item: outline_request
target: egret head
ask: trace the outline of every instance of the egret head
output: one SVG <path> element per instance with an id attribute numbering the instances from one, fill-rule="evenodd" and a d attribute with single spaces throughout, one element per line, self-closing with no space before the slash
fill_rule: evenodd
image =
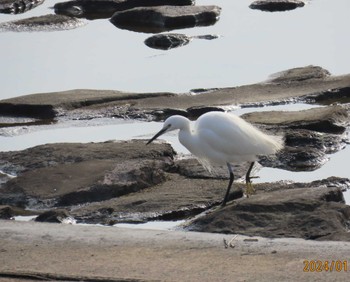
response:
<path id="1" fill-rule="evenodd" d="M 178 129 L 184 129 L 189 124 L 189 120 L 186 118 L 182 116 L 178 115 L 174 115 L 166 119 L 164 123 L 163 128 L 148 141 L 146 145 L 150 144 L 153 141 L 163 134 L 167 132 L 172 131 Z"/>

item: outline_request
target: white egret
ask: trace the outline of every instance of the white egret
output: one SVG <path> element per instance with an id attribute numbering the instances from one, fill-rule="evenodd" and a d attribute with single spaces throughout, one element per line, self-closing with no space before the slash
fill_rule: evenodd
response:
<path id="1" fill-rule="evenodd" d="M 278 152 L 283 146 L 282 138 L 275 136 L 269 136 L 241 118 L 231 113 L 217 112 L 208 112 L 199 117 L 196 122 L 192 123 L 186 118 L 182 116 L 176 115 L 170 117 L 165 120 L 163 127 L 156 135 L 147 142 L 147 145 L 163 134 L 170 131 L 179 129 L 178 135 L 180 143 L 184 146 L 204 164 L 211 164 L 226 165 L 229 171 L 230 177 L 229 183 L 222 203 L 223 207 L 227 202 L 232 184 L 234 180 L 234 176 L 231 163 L 234 163 L 247 161 L 251 162 L 245 178 L 247 187 L 246 191 L 247 197 L 254 192 L 251 183 L 251 178 L 250 174 L 258 155 L 269 155 Z"/>

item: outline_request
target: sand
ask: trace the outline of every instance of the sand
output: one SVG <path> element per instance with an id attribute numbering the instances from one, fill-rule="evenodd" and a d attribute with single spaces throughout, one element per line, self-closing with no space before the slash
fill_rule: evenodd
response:
<path id="1" fill-rule="evenodd" d="M 70 281 L 348 281 L 350 270 L 350 242 L 308 241 L 300 239 L 265 239 L 267 238 L 178 231 L 151 230 L 83 225 L 70 225 L 43 223 L 9 221 L 0 221 L 0 281 L 31 281 L 35 278 Z M 310 260 L 319 260 L 323 267 L 326 261 L 341 261 L 342 271 L 337 271 L 323 268 L 318 272 L 303 269 Z M 228 243 L 231 239 L 234 246 L 225 246 L 224 241 Z M 344 270 L 344 262 L 348 264 L 348 271 Z"/>

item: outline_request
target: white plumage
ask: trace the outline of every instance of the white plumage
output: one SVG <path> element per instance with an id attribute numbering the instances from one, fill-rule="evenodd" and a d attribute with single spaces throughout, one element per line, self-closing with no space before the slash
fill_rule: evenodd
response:
<path id="1" fill-rule="evenodd" d="M 209 112 L 199 117 L 197 121 L 191 122 L 185 117 L 177 115 L 169 117 L 164 123 L 163 127 L 147 144 L 151 143 L 155 139 L 166 132 L 179 129 L 179 141 L 184 146 L 204 164 L 209 163 L 224 165 L 226 164 L 230 173 L 230 182 L 223 203 L 225 206 L 228 196 L 234 177 L 232 170 L 231 163 L 247 161 L 251 162 L 251 166 L 248 171 L 246 176 L 247 188 L 251 188 L 250 173 L 258 155 L 269 155 L 278 152 L 283 146 L 282 138 L 268 135 L 259 130 L 255 127 L 241 118 L 231 113 L 215 112 Z"/>

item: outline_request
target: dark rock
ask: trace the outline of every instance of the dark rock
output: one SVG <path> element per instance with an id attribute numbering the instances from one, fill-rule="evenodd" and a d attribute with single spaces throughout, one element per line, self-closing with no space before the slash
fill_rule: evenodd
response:
<path id="1" fill-rule="evenodd" d="M 324 163 L 328 161 L 328 154 L 334 153 L 344 148 L 348 141 L 345 132 L 348 121 L 348 114 L 345 108 L 338 106 L 333 106 L 329 107 L 315 108 L 302 111 L 293 111 L 255 112 L 241 116 L 249 122 L 284 131 L 278 135 L 283 134 L 285 141 L 285 148 L 278 153 L 277 156 L 262 156 L 259 162 L 265 166 L 270 166 L 277 167 L 293 171 L 301 171 L 314 170 L 320 168 Z"/>
<path id="2" fill-rule="evenodd" d="M 181 115 L 187 117 L 188 117 L 188 112 L 185 110 L 179 109 L 165 108 L 161 110 L 156 110 L 151 113 L 155 118 L 156 121 L 163 121 L 168 117 L 174 115 Z"/>
<path id="3" fill-rule="evenodd" d="M 218 88 L 194 88 L 196 89 L 191 89 L 190 92 L 191 93 L 195 95 L 202 94 L 208 92 L 210 92 L 215 91 L 220 89 Z"/>
<path id="4" fill-rule="evenodd" d="M 220 36 L 214 35 L 206 35 L 192 36 L 188 36 L 184 34 L 170 33 L 166 33 L 168 34 L 158 34 L 150 37 L 146 39 L 144 43 L 149 47 L 151 48 L 163 50 L 169 50 L 174 48 L 181 47 L 186 45 L 193 39 L 200 39 L 211 40 L 216 39 Z"/>
<path id="5" fill-rule="evenodd" d="M 2 115 L 7 116 L 28 117 L 40 118 L 44 120 L 48 120 L 51 121 L 57 114 L 56 110 L 54 109 L 52 105 L 33 105 L 17 104 L 15 105 L 11 103 L 7 103 L 5 102 L 0 104 L 0 110 Z"/>
<path id="6" fill-rule="evenodd" d="M 182 34 L 169 33 L 167 34 L 160 34 L 152 36 L 146 39 L 144 43 L 149 47 L 155 49 L 167 50 L 179 47 L 186 45 L 190 42 L 191 38 L 186 35 Z"/>
<path id="7" fill-rule="evenodd" d="M 110 20 L 112 24 L 119 28 L 126 29 L 139 32 L 156 33 L 167 31 L 175 29 L 188 28 L 198 26 L 204 26 L 213 25 L 218 19 L 220 14 L 221 8 L 214 6 L 161 6 L 159 7 L 141 7 L 115 13 Z"/>
<path id="8" fill-rule="evenodd" d="M 34 31 L 47 31 L 64 30 L 73 29 L 84 25 L 84 22 L 78 19 L 66 16 L 49 14 L 44 16 L 35 17 L 14 21 L 2 23 L 0 25 L 0 31 L 13 31 L 20 32 L 25 31 L 23 32 Z"/>
<path id="9" fill-rule="evenodd" d="M 263 112 L 257 112 L 246 114 L 242 116 L 247 121 L 259 124 L 270 125 L 277 125 L 281 127 L 292 129 L 306 129 L 319 132 L 327 133 L 340 134 L 344 133 L 349 122 L 349 115 L 346 109 L 340 106 L 331 106 L 329 107 L 324 107 L 316 108 L 300 111 L 272 111 L 267 114 Z"/>
<path id="10" fill-rule="evenodd" d="M 43 0 L 0 0 L 0 13 L 11 14 L 19 14 L 24 13 L 40 5 L 45 1 Z"/>
<path id="11" fill-rule="evenodd" d="M 11 219 L 13 217 L 13 213 L 10 207 L 11 206 L 4 206 L 0 205 L 0 219 Z"/>
<path id="12" fill-rule="evenodd" d="M 307 96 L 306 99 L 309 102 L 315 103 L 323 105 L 342 104 L 346 104 L 350 103 L 350 87 L 346 87 L 342 88 L 339 88 L 329 89 L 322 92 L 321 93 Z"/>
<path id="13" fill-rule="evenodd" d="M 1 184 L 6 182 L 11 178 L 9 176 L 5 174 L 0 171 L 0 187 L 1 185 Z"/>
<path id="14" fill-rule="evenodd" d="M 223 109 L 219 107 L 201 106 L 200 107 L 196 106 L 195 107 L 191 107 L 186 109 L 186 110 L 188 113 L 190 118 L 192 119 L 196 119 L 202 115 L 208 112 L 215 111 L 225 112 L 224 111 Z"/>
<path id="15" fill-rule="evenodd" d="M 17 207 L 5 205 L 0 205 L 0 219 L 11 219 L 16 216 L 28 216 L 37 214 L 37 213 L 19 208 Z"/>
<path id="16" fill-rule="evenodd" d="M 130 193 L 146 188 L 165 181 L 164 172 L 171 166 L 174 153 L 169 144 L 154 144 L 145 148 L 145 142 L 139 141 L 134 142 L 75 144 L 59 144 L 45 145 L 18 152 L 2 152 L 2 161 L 11 162 L 13 166 L 17 166 L 19 175 L 2 185 L 0 192 L 0 203 L 33 208 L 45 208 L 55 206 L 65 206 L 104 200 Z"/>
<path id="17" fill-rule="evenodd" d="M 71 214 L 78 222 L 111 224 L 110 222 L 118 223 L 123 222 L 143 222 L 151 220 L 175 220 L 184 219 L 202 212 L 211 207 L 220 204 L 223 199 L 227 185 L 228 179 L 192 179 L 173 173 L 169 173 L 165 175 L 167 180 L 155 186 L 139 191 L 139 192 L 108 200 L 99 202 L 95 202 L 72 210 Z M 237 183 L 233 188 L 230 196 L 230 200 L 242 197 L 244 184 Z"/>
<path id="18" fill-rule="evenodd" d="M 263 156 L 259 161 L 262 165 L 267 166 L 277 167 L 283 169 L 291 171 L 312 171 L 318 169 L 328 161 L 328 158 L 324 150 L 319 150 L 310 146 L 310 142 L 308 142 L 308 146 L 298 147 L 291 147 L 287 146 L 281 151 L 277 155 L 277 157 Z"/>
<path id="19" fill-rule="evenodd" d="M 109 90 L 90 90 L 80 89 L 78 90 L 72 90 L 68 91 L 39 94 L 27 95 L 0 101 L 0 115 L 7 116 L 22 116 L 43 119 L 47 119 L 64 115 L 65 111 L 69 111 L 71 118 L 90 119 L 97 115 L 101 118 L 101 112 L 98 112 L 94 115 L 89 112 L 96 111 L 96 107 L 103 107 L 104 115 L 110 117 L 118 115 L 130 118 L 130 114 L 135 114 L 136 108 L 131 113 L 125 105 L 132 104 L 139 100 L 156 98 L 163 97 L 161 98 L 176 96 L 176 94 L 170 93 L 131 93 Z M 110 113 L 110 108 L 114 109 Z M 81 111 L 82 108 L 86 111 Z"/>
<path id="20" fill-rule="evenodd" d="M 169 144 L 161 143 L 153 143 L 145 147 L 145 141 L 139 140 L 132 140 L 130 141 L 120 141 L 118 142 L 110 141 L 99 143 L 66 143 L 46 144 L 26 149 L 21 151 L 5 152 L 0 152 L 0 169 L 7 173 L 7 170 L 16 175 L 29 171 L 41 168 L 52 167 L 77 163 L 85 161 L 102 160 L 136 160 L 145 159 L 171 161 L 176 154 Z"/>
<path id="21" fill-rule="evenodd" d="M 37 217 L 36 217 L 35 221 L 40 222 L 59 223 L 67 222 L 68 221 L 72 221 L 72 219 L 69 214 L 67 210 L 62 209 L 58 209 L 56 210 L 52 210 L 44 212 Z"/>
<path id="22" fill-rule="evenodd" d="M 168 5 L 180 6 L 189 5 L 194 5 L 194 0 L 74 0 L 70 1 L 57 3 L 54 6 L 55 13 L 61 15 L 65 15 L 73 17 L 90 19 L 91 20 L 95 19 L 110 18 L 115 12 L 120 11 L 131 9 L 137 7 L 161 6 Z"/>
<path id="23" fill-rule="evenodd" d="M 189 178 L 207 179 L 229 179 L 229 174 L 226 166 L 216 166 L 212 168 L 212 172 L 208 172 L 200 163 L 197 159 L 191 158 L 181 159 L 176 161 L 175 164 L 177 168 L 177 173 L 178 173 Z M 235 178 L 238 179 L 246 175 L 250 163 L 242 163 L 240 164 L 232 164 L 233 170 L 235 173 Z"/>
<path id="24" fill-rule="evenodd" d="M 302 1 L 296 0 L 257 0 L 259 1 L 254 1 L 249 7 L 252 9 L 258 9 L 263 11 L 267 11 L 271 12 L 292 10 L 298 8 L 298 7 L 302 7 L 306 4 Z"/>
<path id="25" fill-rule="evenodd" d="M 282 190 L 267 193 L 261 192 L 249 198 L 243 198 L 234 202 L 223 208 L 219 208 L 196 219 L 189 225 L 188 229 L 192 231 L 223 233 L 234 233 L 252 236 L 260 236 L 272 238 L 281 237 L 294 237 L 307 239 L 326 240 L 330 239 L 335 240 L 343 240 L 350 241 L 350 235 L 347 231 L 350 220 L 350 206 L 345 205 L 342 193 L 340 188 L 318 186 L 314 186 L 310 188 L 296 188 L 300 185 L 291 184 L 280 187 Z"/>

